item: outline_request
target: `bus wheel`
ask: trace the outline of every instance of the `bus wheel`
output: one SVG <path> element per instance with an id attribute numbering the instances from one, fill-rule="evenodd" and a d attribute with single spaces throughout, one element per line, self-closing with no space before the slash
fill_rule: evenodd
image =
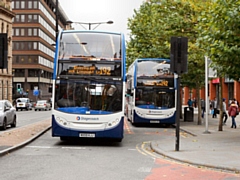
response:
<path id="1" fill-rule="evenodd" d="M 122 142 L 122 138 L 118 138 L 114 140 L 117 142 Z"/>
<path id="2" fill-rule="evenodd" d="M 65 137 L 61 136 L 60 139 L 62 141 L 67 141 L 68 139 L 68 137 Z"/>

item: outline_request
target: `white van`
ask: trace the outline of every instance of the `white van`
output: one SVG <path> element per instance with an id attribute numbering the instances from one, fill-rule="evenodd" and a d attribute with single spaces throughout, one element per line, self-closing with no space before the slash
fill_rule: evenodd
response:
<path id="1" fill-rule="evenodd" d="M 31 109 L 30 103 L 30 99 L 28 98 L 18 98 L 16 101 L 16 110 L 17 112 L 19 108 L 22 112 L 23 109 L 27 110 L 27 111 Z"/>

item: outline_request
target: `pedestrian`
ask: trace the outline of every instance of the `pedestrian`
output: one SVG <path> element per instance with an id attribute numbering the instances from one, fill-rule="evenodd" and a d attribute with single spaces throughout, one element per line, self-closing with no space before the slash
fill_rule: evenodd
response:
<path id="1" fill-rule="evenodd" d="M 196 98 L 193 99 L 194 106 L 196 109 L 197 105 L 197 101 Z"/>
<path id="2" fill-rule="evenodd" d="M 232 118 L 232 123 L 231 128 L 236 128 L 236 123 L 235 118 L 237 114 L 237 110 L 238 108 L 236 104 L 235 105 L 235 101 L 232 101 L 228 111 L 229 116 L 233 117 Z"/>
<path id="3" fill-rule="evenodd" d="M 212 118 L 217 118 L 217 99 L 216 98 L 212 101 L 213 111 L 214 109 L 213 113 Z"/>
<path id="4" fill-rule="evenodd" d="M 193 103 L 191 99 L 188 99 L 188 107 L 192 107 Z"/>
<path id="5" fill-rule="evenodd" d="M 202 118 L 204 118 L 205 108 L 205 102 L 202 98 L 201 100 L 201 106 L 202 114 Z"/>
<path id="6" fill-rule="evenodd" d="M 238 107 L 239 107 L 239 105 L 238 101 L 234 98 L 233 100 Z"/>
<path id="7" fill-rule="evenodd" d="M 226 101 L 225 103 L 226 99 L 224 98 L 223 97 L 223 102 L 221 103 L 223 103 L 222 107 L 224 122 L 223 122 L 225 126 L 226 124 L 226 122 L 228 118 L 226 106 Z"/>

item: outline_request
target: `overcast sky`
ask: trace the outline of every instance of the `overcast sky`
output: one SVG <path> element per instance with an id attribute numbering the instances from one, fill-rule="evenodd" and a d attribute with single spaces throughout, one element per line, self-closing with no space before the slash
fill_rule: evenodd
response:
<path id="1" fill-rule="evenodd" d="M 132 17 L 134 13 L 134 9 L 139 9 L 144 0 L 59 0 L 59 3 L 67 16 L 71 21 L 76 22 L 92 23 L 101 22 L 106 22 L 111 20 L 115 23 L 111 24 L 102 24 L 97 27 L 94 25 L 90 26 L 92 30 L 96 27 L 96 30 L 102 30 L 118 32 L 123 32 L 128 40 L 129 31 L 127 28 L 127 19 Z M 83 27 L 79 25 L 72 25 L 77 29 L 83 29 Z M 84 25 L 85 28 L 88 29 L 88 25 Z"/>

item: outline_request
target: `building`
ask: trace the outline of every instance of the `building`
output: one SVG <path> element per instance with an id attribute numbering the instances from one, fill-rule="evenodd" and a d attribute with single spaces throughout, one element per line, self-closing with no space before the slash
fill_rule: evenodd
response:
<path id="1" fill-rule="evenodd" d="M 15 15 L 12 11 L 11 4 L 11 0 L 3 0 L 1 1 L 0 2 L 0 34 L 2 35 L 6 35 L 6 38 L 5 38 L 7 46 L 7 56 L 6 67 L 0 69 L 0 99 L 7 99 L 12 102 L 12 81 L 13 77 L 12 68 L 12 20 Z M 1 38 L 0 51 L 3 51 L 4 45 L 2 40 Z M 1 61 L 3 61 L 2 58 Z"/>
<path id="2" fill-rule="evenodd" d="M 228 78 L 223 78 L 222 84 L 222 88 L 223 98 L 227 99 L 226 100 L 226 103 L 230 104 L 231 100 L 236 99 L 239 103 L 240 101 L 240 90 L 239 92 L 240 87 L 240 83 L 239 81 L 235 81 Z M 215 99 L 216 97 L 218 101 L 218 107 L 219 105 L 219 82 L 220 84 L 219 78 L 212 78 L 212 79 L 208 81 L 208 96 L 210 101 Z M 183 90 L 184 94 L 183 95 L 183 104 L 187 105 L 187 101 L 190 97 L 192 99 L 196 98 L 197 100 L 196 91 L 195 89 L 191 90 L 187 87 L 184 87 Z M 205 88 L 202 88 L 200 92 L 200 97 L 201 99 L 205 99 Z"/>
<path id="3" fill-rule="evenodd" d="M 12 48 L 13 52 L 13 72 L 14 76 L 13 81 L 13 98 L 22 97 L 20 96 L 28 97 L 34 101 L 38 99 L 49 99 L 51 96 L 51 92 L 53 68 L 54 52 L 55 48 L 56 32 L 61 29 L 65 29 L 67 26 L 67 21 L 68 19 L 58 2 L 58 0 L 12 0 L 12 10 L 16 15 L 13 21 L 13 28 L 12 32 L 13 38 L 13 43 Z M 57 16 L 58 21 L 55 20 Z"/>

